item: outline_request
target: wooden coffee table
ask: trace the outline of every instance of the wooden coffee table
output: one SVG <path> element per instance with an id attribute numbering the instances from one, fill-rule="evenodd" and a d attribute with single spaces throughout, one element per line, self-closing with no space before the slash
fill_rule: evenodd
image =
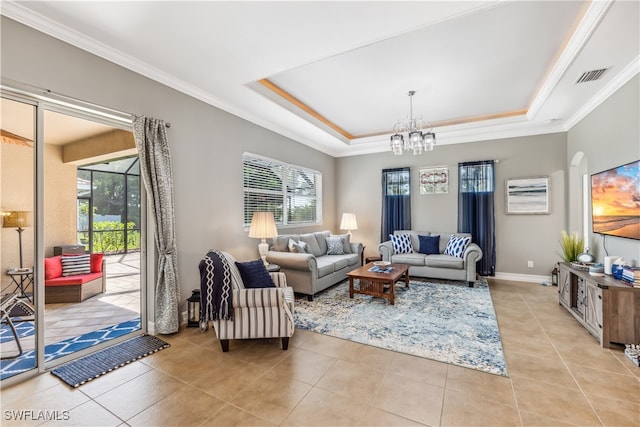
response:
<path id="1" fill-rule="evenodd" d="M 394 305 L 395 300 L 394 283 L 404 275 L 405 286 L 409 288 L 409 276 L 408 271 L 409 265 L 405 264 L 391 264 L 393 270 L 387 273 L 381 273 L 368 271 L 375 265 L 372 262 L 367 264 L 348 273 L 349 281 L 349 290 L 350 298 L 354 298 L 354 293 L 363 294 L 384 298 L 389 300 L 391 305 Z M 354 279 L 358 279 L 360 283 L 357 290 L 354 286 Z"/>

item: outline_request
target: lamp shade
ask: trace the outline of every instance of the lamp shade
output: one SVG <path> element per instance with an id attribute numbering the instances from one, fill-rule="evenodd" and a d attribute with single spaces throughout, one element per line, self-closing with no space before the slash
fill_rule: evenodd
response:
<path id="1" fill-rule="evenodd" d="M 2 216 L 3 220 L 2 227 L 5 228 L 16 228 L 31 227 L 31 211 L 7 211 L 9 212 L 4 212 Z"/>
<path id="2" fill-rule="evenodd" d="M 340 226 L 340 229 L 352 231 L 350 230 L 357 230 L 357 222 L 355 213 L 343 213 Z"/>
<path id="3" fill-rule="evenodd" d="M 256 238 L 269 238 L 276 237 L 278 233 L 272 212 L 254 212 L 253 215 L 249 231 L 249 237 Z"/>

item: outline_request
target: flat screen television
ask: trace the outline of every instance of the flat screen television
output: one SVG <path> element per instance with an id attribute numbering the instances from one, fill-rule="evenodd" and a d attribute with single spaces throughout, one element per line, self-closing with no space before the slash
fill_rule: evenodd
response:
<path id="1" fill-rule="evenodd" d="M 593 232 L 601 234 L 640 240 L 640 159 L 633 162 L 600 172 L 591 175 L 591 192 L 592 222 Z"/>

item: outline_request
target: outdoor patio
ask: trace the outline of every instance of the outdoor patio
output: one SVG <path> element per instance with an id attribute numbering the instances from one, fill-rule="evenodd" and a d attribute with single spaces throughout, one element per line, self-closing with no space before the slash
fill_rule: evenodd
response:
<path id="1" fill-rule="evenodd" d="M 106 255 L 107 291 L 79 303 L 68 303 L 46 304 L 45 309 L 45 345 L 58 342 L 109 326 L 118 324 L 125 321 L 134 319 L 140 316 L 140 253 L 110 255 Z M 17 353 L 17 348 L 14 339 L 0 344 L 0 351 L 3 356 Z M 33 350 L 35 346 L 34 335 L 21 338 L 22 347 L 24 351 Z"/>

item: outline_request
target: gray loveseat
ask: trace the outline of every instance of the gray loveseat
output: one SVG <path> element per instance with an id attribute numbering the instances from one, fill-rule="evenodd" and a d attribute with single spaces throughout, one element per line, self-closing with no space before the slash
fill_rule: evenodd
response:
<path id="1" fill-rule="evenodd" d="M 391 240 L 381 243 L 378 247 L 382 260 L 409 265 L 409 275 L 412 276 L 465 281 L 471 286 L 476 282 L 476 264 L 482 257 L 482 250 L 476 243 L 469 243 L 459 257 L 443 254 L 452 235 L 471 238 L 469 233 L 451 233 L 405 230 L 396 230 L 393 235 L 409 235 L 411 244 L 412 252 L 408 253 L 396 253 Z M 421 253 L 420 240 L 419 236 L 427 236 L 431 237 L 440 236 L 437 248 L 438 253 L 427 254 Z M 423 242 L 429 238 L 423 237 Z"/>
<path id="2" fill-rule="evenodd" d="M 267 262 L 279 265 L 286 276 L 288 286 L 292 287 L 296 293 L 307 295 L 309 300 L 317 293 L 345 279 L 346 273 L 360 266 L 363 252 L 363 244 L 350 242 L 350 235 L 333 235 L 328 231 L 323 231 L 305 234 L 280 235 L 272 239 L 271 246 L 266 256 Z M 327 242 L 329 237 L 341 239 L 342 249 L 330 251 Z M 329 252 L 344 252 L 341 254 L 326 254 Z"/>

